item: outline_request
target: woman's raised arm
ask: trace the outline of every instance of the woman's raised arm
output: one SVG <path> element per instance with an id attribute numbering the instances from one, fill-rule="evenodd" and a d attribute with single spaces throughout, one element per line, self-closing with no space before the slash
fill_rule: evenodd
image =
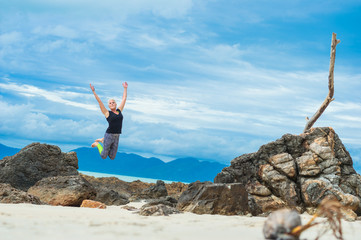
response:
<path id="1" fill-rule="evenodd" d="M 127 82 L 125 82 L 122 84 L 124 88 L 122 100 L 118 108 L 122 113 L 123 110 L 126 102 L 127 96 L 127 89 L 128 85 Z"/>
<path id="2" fill-rule="evenodd" d="M 93 87 L 90 83 L 90 87 L 95 97 L 99 104 L 101 111 L 105 116 L 106 118 L 110 115 L 109 114 L 108 110 L 107 110 L 102 102 L 96 93 L 95 90 L 94 85 Z"/>

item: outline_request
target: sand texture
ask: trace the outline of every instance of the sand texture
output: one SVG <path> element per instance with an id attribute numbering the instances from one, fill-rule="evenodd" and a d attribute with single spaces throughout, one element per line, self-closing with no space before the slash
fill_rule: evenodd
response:
<path id="1" fill-rule="evenodd" d="M 204 239 L 209 240 L 256 239 L 263 240 L 262 228 L 266 218 L 262 217 L 231 216 L 211 215 L 200 215 L 189 213 L 174 214 L 169 216 L 141 216 L 133 211 L 126 210 L 121 206 L 110 206 L 105 209 L 98 209 L 26 204 L 0 204 L 0 240 L 14 240 L 18 239 L 37 240 L 48 239 L 74 240 L 84 239 L 88 240 L 95 239 L 125 239 L 134 240 L 139 239 L 150 240 L 152 239 L 157 240 L 161 239 L 168 240 L 199 240 Z M 360 239 L 361 233 L 361 221 L 343 222 L 344 237 L 349 240 L 356 239 Z M 315 239 L 316 234 L 320 229 L 316 227 L 302 234 L 301 239 Z M 139 202 L 132 202 L 127 205 L 139 208 L 145 203 Z M 304 214 L 301 221 L 305 223 L 311 216 Z M 329 235 L 321 238 L 330 240 L 335 238 Z"/>

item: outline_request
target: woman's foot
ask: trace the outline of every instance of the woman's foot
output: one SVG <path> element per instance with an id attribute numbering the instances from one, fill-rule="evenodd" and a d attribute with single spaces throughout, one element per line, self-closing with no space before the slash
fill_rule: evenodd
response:
<path id="1" fill-rule="evenodd" d="M 91 146 L 92 148 L 96 147 L 99 143 L 100 142 L 95 141 Z"/>
<path id="2" fill-rule="evenodd" d="M 98 138 L 100 139 L 96 139 L 95 142 L 102 142 L 103 144 L 104 138 Z"/>

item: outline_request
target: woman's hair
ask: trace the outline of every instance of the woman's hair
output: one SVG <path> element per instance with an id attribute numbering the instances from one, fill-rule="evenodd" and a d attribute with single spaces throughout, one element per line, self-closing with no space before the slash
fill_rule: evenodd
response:
<path id="1" fill-rule="evenodd" d="M 114 98 L 110 98 L 108 101 L 108 105 L 110 101 L 114 101 L 116 104 L 116 100 Z"/>

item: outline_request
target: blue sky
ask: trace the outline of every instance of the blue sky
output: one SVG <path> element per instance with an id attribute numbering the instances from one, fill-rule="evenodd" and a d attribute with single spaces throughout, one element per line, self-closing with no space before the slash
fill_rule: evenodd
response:
<path id="1" fill-rule="evenodd" d="M 131 1 L 113 0 L 96 1 L 88 0 L 11 0 L 0 0 L 0 142 L 13 147 L 22 147 L 34 141 L 58 145 L 65 151 L 84 146 L 90 146 L 93 140 L 103 136 L 107 124 L 89 88 L 89 83 L 95 85 L 96 91 L 104 102 L 113 97 L 120 100 L 123 92 L 121 82 L 128 81 L 128 98 L 124 111 L 123 133 L 120 139 L 119 151 L 136 153 L 145 156 L 155 156 L 167 161 L 176 158 L 189 156 L 204 160 L 210 159 L 225 163 L 242 154 L 257 151 L 261 145 L 279 138 L 285 133 L 300 134 L 306 123 L 305 117 L 313 115 L 327 95 L 330 48 L 332 32 L 336 33 L 341 42 L 337 47 L 335 71 L 335 99 L 314 126 L 332 126 L 348 149 L 361 149 L 361 100 L 359 92 L 361 85 L 361 32 L 358 26 L 361 21 L 361 1 L 256 1 L 223 1 L 209 0 L 205 1 L 135 0 Z"/>

